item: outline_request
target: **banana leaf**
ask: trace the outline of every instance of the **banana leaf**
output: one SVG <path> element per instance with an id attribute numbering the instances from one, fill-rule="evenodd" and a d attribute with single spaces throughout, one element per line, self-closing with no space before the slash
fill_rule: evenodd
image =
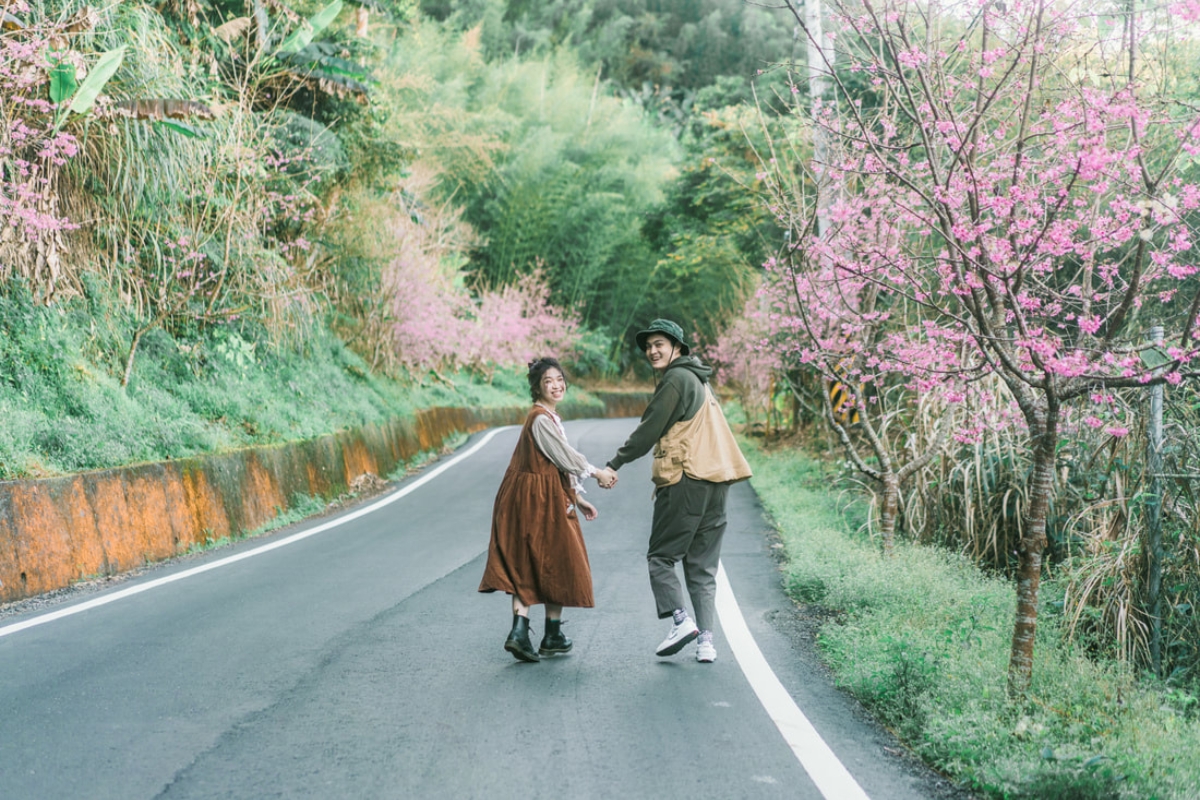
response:
<path id="1" fill-rule="evenodd" d="M 49 73 L 50 79 L 50 99 L 57 106 L 73 95 L 78 88 L 75 65 L 60 62 L 53 65 Z"/>
<path id="2" fill-rule="evenodd" d="M 310 44 L 314 37 L 330 25 L 341 11 L 343 6 L 342 0 L 335 0 L 308 20 L 302 22 L 298 29 L 288 36 L 280 46 L 277 52 L 282 53 L 293 53 L 298 52 Z"/>
<path id="3" fill-rule="evenodd" d="M 363 65 L 337 56 L 338 48 L 330 43 L 318 42 L 309 45 L 297 52 L 276 55 L 280 62 L 297 70 L 307 69 L 340 75 L 358 81 L 366 82 L 372 80 L 371 70 Z"/>
<path id="4" fill-rule="evenodd" d="M 199 101 L 173 98 L 140 98 L 121 101 L 115 104 L 112 109 L 113 114 L 144 120 L 160 120 L 164 119 L 187 120 L 193 119 L 210 120 L 215 119 L 215 114 L 210 107 Z"/>
<path id="5" fill-rule="evenodd" d="M 173 132 L 181 134 L 190 138 L 205 138 L 206 134 L 198 129 L 184 123 L 171 120 L 157 120 L 154 124 L 159 127 L 165 128 Z"/>
<path id="6" fill-rule="evenodd" d="M 56 126 L 60 126 L 70 114 L 84 114 L 90 111 L 102 90 L 121 65 L 125 50 L 124 46 L 104 52 L 76 91 L 68 107 L 60 113 Z"/>

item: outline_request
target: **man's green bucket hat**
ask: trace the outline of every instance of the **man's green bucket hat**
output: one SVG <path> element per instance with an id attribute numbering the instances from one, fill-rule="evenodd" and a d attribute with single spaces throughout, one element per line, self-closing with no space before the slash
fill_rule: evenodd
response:
<path id="1" fill-rule="evenodd" d="M 655 320 L 644 330 L 638 332 L 634 337 L 640 350 L 645 350 L 648 337 L 656 333 L 666 336 L 679 344 L 683 355 L 689 355 L 690 348 L 684 339 L 683 331 L 679 325 L 670 320 L 660 318 Z"/>

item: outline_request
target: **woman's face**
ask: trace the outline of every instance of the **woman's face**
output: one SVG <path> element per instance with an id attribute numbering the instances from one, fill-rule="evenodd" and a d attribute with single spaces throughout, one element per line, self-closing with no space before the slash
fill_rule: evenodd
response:
<path id="1" fill-rule="evenodd" d="M 564 376 L 558 369 L 551 367 L 542 375 L 539 386 L 540 398 L 545 401 L 555 404 L 561 401 L 565 393 L 566 387 Z"/>

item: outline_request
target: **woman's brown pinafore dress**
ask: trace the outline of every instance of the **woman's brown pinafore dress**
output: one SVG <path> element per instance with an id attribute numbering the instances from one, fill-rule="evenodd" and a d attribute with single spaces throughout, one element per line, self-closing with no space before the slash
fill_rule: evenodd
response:
<path id="1" fill-rule="evenodd" d="M 480 592 L 500 591 L 514 595 L 525 605 L 549 603 L 573 607 L 594 607 L 590 565 L 575 506 L 575 495 L 568 475 L 560 471 L 538 448 L 532 433 L 532 425 L 537 416 L 550 413 L 535 405 L 527 417 L 511 460 L 495 499 L 487 564 L 479 588 Z"/>

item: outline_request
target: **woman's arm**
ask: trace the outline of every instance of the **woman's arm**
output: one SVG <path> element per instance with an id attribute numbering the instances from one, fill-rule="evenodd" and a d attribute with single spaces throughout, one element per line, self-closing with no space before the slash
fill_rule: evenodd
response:
<path id="1" fill-rule="evenodd" d="M 551 418 L 545 415 L 540 415 L 533 422 L 531 430 L 535 443 L 541 452 L 561 471 L 583 478 L 590 477 L 596 470 L 583 455 L 572 448 Z"/>
<path id="2" fill-rule="evenodd" d="M 577 501 L 576 504 L 580 511 L 583 515 L 585 520 L 592 521 L 598 516 L 598 511 L 596 507 L 581 497 L 577 497 Z"/>

